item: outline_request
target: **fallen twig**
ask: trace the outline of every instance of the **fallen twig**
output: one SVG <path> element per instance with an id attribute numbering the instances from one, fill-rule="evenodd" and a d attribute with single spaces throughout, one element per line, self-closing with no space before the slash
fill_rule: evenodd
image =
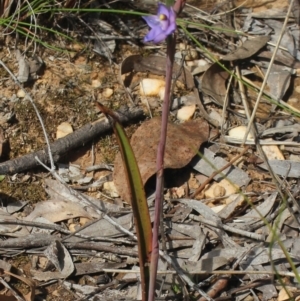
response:
<path id="1" fill-rule="evenodd" d="M 82 146 L 86 144 L 90 141 L 111 130 L 111 126 L 105 117 L 92 123 L 87 124 L 74 132 L 50 144 L 51 152 L 52 153 L 54 162 L 58 162 L 61 158 L 71 150 Z M 23 156 L 15 159 L 10 160 L 0 164 L 0 174 L 13 174 L 23 172 L 29 169 L 35 168 L 39 166 L 39 164 L 34 157 L 38 157 L 41 162 L 45 164 L 49 164 L 48 148 L 43 149 Z M 117 111 L 119 119 L 122 123 L 127 123 L 136 119 L 140 119 L 143 115 L 143 111 L 138 108 L 124 108 Z"/>
<path id="2" fill-rule="evenodd" d="M 79 234 L 78 232 L 82 231 L 83 229 L 92 225 L 93 223 L 99 221 L 97 220 L 96 220 L 92 222 L 85 225 L 87 227 L 83 227 L 79 228 L 76 232 L 71 232 L 56 224 L 51 224 L 32 221 L 14 220 L 4 219 L 0 219 L 0 226 L 1 224 L 8 225 L 20 225 L 30 227 L 36 227 L 42 229 L 47 229 L 60 232 L 67 235 L 67 236 L 62 239 L 63 242 L 65 240 L 72 236 L 74 236 L 91 241 L 103 241 L 121 244 L 119 243 L 128 244 L 134 244 L 132 243 L 134 242 L 123 239 L 118 239 L 106 237 L 98 236 L 94 237 L 86 235 Z"/>
<path id="3" fill-rule="evenodd" d="M 16 249 L 33 248 L 48 247 L 54 240 L 60 240 L 56 237 L 44 233 L 42 234 L 32 234 L 25 236 L 27 237 L 14 238 L 3 241 L 0 241 L 0 248 L 12 248 Z M 69 249 L 75 249 L 94 250 L 113 253 L 121 255 L 125 255 L 133 257 L 138 257 L 137 251 L 129 248 L 120 247 L 116 248 L 115 246 L 108 246 L 98 242 L 70 243 L 64 242 L 64 246 Z"/>
<path id="4" fill-rule="evenodd" d="M 225 225 L 221 225 L 218 223 L 214 221 L 203 218 L 200 218 L 202 217 L 191 214 L 188 216 L 193 220 L 197 221 L 210 226 L 213 227 L 221 229 L 237 234 L 254 239 L 260 241 L 264 241 L 265 239 L 265 237 L 266 236 L 255 233 L 246 231 L 232 227 Z"/>

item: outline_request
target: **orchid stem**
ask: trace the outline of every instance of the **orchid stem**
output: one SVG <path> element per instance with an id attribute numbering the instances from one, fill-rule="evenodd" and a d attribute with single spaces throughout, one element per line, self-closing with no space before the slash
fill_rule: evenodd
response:
<path id="1" fill-rule="evenodd" d="M 164 174 L 164 158 L 166 142 L 167 132 L 168 119 L 170 107 L 171 90 L 172 78 L 172 72 L 174 60 L 176 40 L 174 35 L 170 35 L 167 39 L 167 49 L 166 72 L 166 82 L 162 114 L 161 134 L 157 152 L 157 161 L 156 165 L 157 169 L 156 180 L 155 205 L 155 214 L 153 227 L 152 250 L 151 256 L 150 275 L 150 279 L 148 301 L 154 301 L 155 295 L 155 287 L 158 264 L 159 254 L 159 237 L 160 215 L 162 210 L 164 181 L 163 182 Z"/>
<path id="2" fill-rule="evenodd" d="M 167 47 L 166 70 L 166 81 L 164 99 L 162 113 L 161 133 L 157 151 L 156 170 L 156 181 L 155 204 L 154 220 L 152 234 L 152 247 L 150 269 L 148 301 L 155 301 L 155 287 L 157 275 L 159 255 L 159 241 L 160 219 L 162 215 L 162 211 L 164 184 L 164 159 L 167 135 L 168 119 L 170 108 L 172 77 L 172 73 L 175 55 L 176 39 L 175 34 L 170 34 L 167 38 Z M 174 0 L 166 0 L 166 4 L 169 8 L 173 4 L 172 13 L 172 22 L 175 22 L 176 18 L 174 14 L 178 15 L 182 10 L 185 4 L 185 0 L 177 0 L 174 4 Z M 154 32 L 153 20 L 146 19 L 146 21 L 151 28 L 150 34 L 147 38 L 153 40 L 155 31 Z M 175 30 L 176 26 L 173 25 L 169 28 Z M 161 31 L 163 29 L 159 28 L 157 29 Z"/>

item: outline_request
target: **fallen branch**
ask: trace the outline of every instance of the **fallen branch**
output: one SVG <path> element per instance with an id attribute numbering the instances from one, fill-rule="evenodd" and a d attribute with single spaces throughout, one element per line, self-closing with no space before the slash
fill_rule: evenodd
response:
<path id="1" fill-rule="evenodd" d="M 4 241 L 0 241 L 0 248 L 7 249 L 27 249 L 47 247 L 55 240 L 61 240 L 56 237 L 44 233 L 40 234 L 30 234 L 24 237 L 14 238 L 8 239 Z M 138 252 L 131 248 L 117 247 L 114 245 L 109 246 L 103 243 L 95 242 L 83 242 L 85 243 L 77 242 L 64 242 L 65 247 L 69 249 L 94 250 L 104 252 L 108 252 L 120 255 L 130 256 L 133 257 L 138 257 Z"/>
<path id="2" fill-rule="evenodd" d="M 213 227 L 237 234 L 243 236 L 260 241 L 264 241 L 265 240 L 265 236 L 260 234 L 255 233 L 243 230 L 233 227 L 221 224 L 218 223 L 212 220 L 206 219 L 199 216 L 197 216 L 193 214 L 189 214 L 189 218 L 190 218 L 195 221 L 197 221 L 210 226 Z"/>
<path id="3" fill-rule="evenodd" d="M 71 150 L 75 149 L 84 145 L 101 135 L 103 135 L 112 129 L 110 123 L 105 117 L 92 123 L 87 124 L 74 132 L 62 138 L 57 140 L 50 145 L 51 152 L 53 156 L 54 162 L 57 162 Z M 45 147 L 44 149 L 25 155 L 21 157 L 4 162 L 0 164 L 0 174 L 13 174 L 22 172 L 40 166 L 34 157 L 38 157 L 41 162 L 45 164 L 49 163 L 48 149 Z M 138 108 L 124 108 L 117 111 L 116 112 L 121 122 L 125 124 L 134 120 L 142 118 L 143 114 L 142 110 Z"/>

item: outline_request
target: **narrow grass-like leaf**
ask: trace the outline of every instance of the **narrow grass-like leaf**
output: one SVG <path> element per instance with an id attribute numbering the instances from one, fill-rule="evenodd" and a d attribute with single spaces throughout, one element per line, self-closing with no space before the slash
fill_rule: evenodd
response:
<path id="1" fill-rule="evenodd" d="M 126 178 L 131 195 L 131 203 L 133 211 L 138 241 L 138 249 L 141 278 L 142 290 L 142 300 L 145 301 L 148 299 L 149 282 L 150 270 L 150 256 L 152 249 L 152 233 L 150 217 L 145 191 L 136 159 L 129 141 L 124 130 L 117 117 L 112 111 L 97 103 L 97 105 L 102 112 L 111 118 L 113 124 L 113 128 L 117 138 L 123 161 Z"/>

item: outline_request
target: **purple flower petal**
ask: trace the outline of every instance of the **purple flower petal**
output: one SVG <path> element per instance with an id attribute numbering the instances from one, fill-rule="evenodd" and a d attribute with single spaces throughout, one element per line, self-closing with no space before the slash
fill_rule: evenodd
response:
<path id="1" fill-rule="evenodd" d="M 168 7 L 161 3 L 159 3 L 158 6 L 158 11 L 157 15 L 159 16 L 161 15 L 165 15 L 167 18 L 168 20 L 169 18 L 170 11 Z"/>
<path id="2" fill-rule="evenodd" d="M 165 31 L 169 26 L 169 20 L 168 19 L 166 20 L 160 20 L 160 25 L 161 29 Z"/>
<path id="3" fill-rule="evenodd" d="M 171 6 L 170 9 L 169 20 L 170 24 L 175 23 L 176 23 L 176 14 Z"/>
<path id="4" fill-rule="evenodd" d="M 157 35 L 156 36 L 153 40 L 153 43 L 159 43 L 164 40 L 166 39 L 167 35 L 165 32 L 162 32 Z"/>
<path id="5" fill-rule="evenodd" d="M 144 40 L 145 42 L 154 41 L 157 36 L 158 36 L 163 32 L 159 26 L 152 28 L 149 32 L 145 37 Z"/>
<path id="6" fill-rule="evenodd" d="M 152 28 L 156 26 L 159 26 L 160 24 L 160 20 L 158 16 L 154 15 L 149 15 L 151 16 L 142 16 L 142 17 L 146 22 L 148 26 Z"/>
<path id="7" fill-rule="evenodd" d="M 170 35 L 171 34 L 175 31 L 177 26 L 176 27 L 176 23 L 171 23 L 167 29 L 168 30 L 165 30 L 166 35 Z"/>
<path id="8" fill-rule="evenodd" d="M 151 29 L 144 39 L 144 42 L 148 42 L 153 41 L 154 43 L 158 43 L 166 39 L 167 36 L 173 33 L 176 29 L 176 14 L 173 9 L 173 8 L 165 6 L 164 4 L 160 3 L 158 5 L 158 12 L 156 16 L 152 15 L 153 16 L 144 16 L 143 18 Z"/>
<path id="9" fill-rule="evenodd" d="M 144 37 L 143 41 L 146 42 L 151 42 L 153 39 L 152 35 L 153 35 L 150 30 L 149 33 Z"/>

